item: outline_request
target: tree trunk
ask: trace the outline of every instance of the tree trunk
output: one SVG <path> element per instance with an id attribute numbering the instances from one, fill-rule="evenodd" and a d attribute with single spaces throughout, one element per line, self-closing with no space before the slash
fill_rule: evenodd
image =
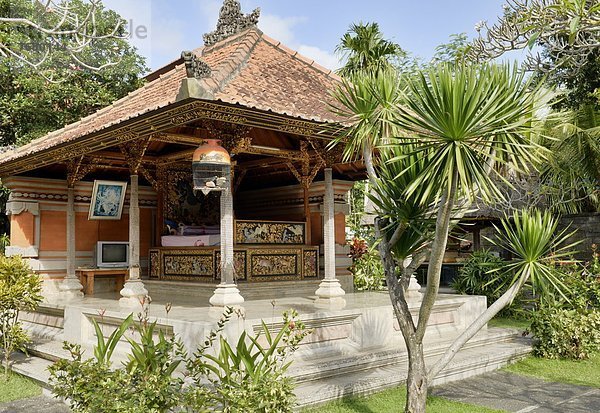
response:
<path id="1" fill-rule="evenodd" d="M 406 383 L 407 389 L 407 398 L 405 408 L 405 413 L 425 413 L 428 387 L 428 382 L 423 350 L 423 344 L 419 343 L 413 348 L 409 350 L 409 356 L 408 361 L 409 365 L 407 381 Z"/>
<path id="2" fill-rule="evenodd" d="M 447 366 L 457 353 L 464 345 L 469 340 L 476 334 L 502 309 L 514 300 L 523 285 L 529 277 L 529 273 L 524 277 L 516 281 L 508 290 L 485 311 L 457 338 L 432 367 L 428 373 L 428 379 L 432 380 Z"/>

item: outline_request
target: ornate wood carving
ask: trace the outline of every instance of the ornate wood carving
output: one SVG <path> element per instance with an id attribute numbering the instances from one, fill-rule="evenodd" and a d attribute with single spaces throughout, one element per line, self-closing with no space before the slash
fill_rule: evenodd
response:
<path id="1" fill-rule="evenodd" d="M 298 135 L 313 137 L 318 133 L 320 137 L 331 138 L 339 135 L 341 126 L 332 124 L 319 124 L 315 122 L 290 119 L 285 116 L 272 113 L 266 113 L 252 109 L 231 106 L 216 102 L 203 102 L 196 101 L 172 108 L 164 108 L 136 118 L 129 126 L 115 129 L 104 130 L 74 140 L 61 146 L 33 152 L 0 166 L 0 173 L 4 176 L 16 175 L 32 169 L 32 164 L 41 167 L 74 158 L 133 140 L 148 134 L 159 134 L 175 125 L 181 125 L 194 120 L 208 119 L 279 131 L 292 131 Z"/>
<path id="2" fill-rule="evenodd" d="M 198 78 L 196 79 L 206 78 L 210 76 L 212 71 L 208 64 L 198 57 L 191 51 L 185 51 L 180 53 L 185 65 L 187 78 Z"/>
<path id="3" fill-rule="evenodd" d="M 207 33 L 203 35 L 204 44 L 208 47 L 231 36 L 257 24 L 260 14 L 260 9 L 258 8 L 251 13 L 246 15 L 241 12 L 241 6 L 239 0 L 224 0 L 223 4 L 220 11 L 216 29 L 212 32 Z"/>
<path id="4" fill-rule="evenodd" d="M 343 159 L 343 154 L 344 148 L 343 144 L 339 143 L 331 147 L 327 145 L 329 145 L 329 141 L 324 141 L 324 140 L 312 137 L 307 137 L 308 142 L 309 142 L 317 154 L 317 155 L 323 162 L 326 167 L 331 167 L 335 164 L 342 163 Z"/>
<path id="5" fill-rule="evenodd" d="M 324 164 L 323 159 L 319 156 L 311 170 L 311 157 L 308 148 L 308 143 L 305 141 L 300 141 L 300 149 L 302 164 L 301 171 L 298 171 L 292 162 L 287 162 L 286 165 L 304 189 L 308 189 L 314 180 L 319 171 Z"/>
<path id="6" fill-rule="evenodd" d="M 70 188 L 74 187 L 75 183 L 79 181 L 85 177 L 88 173 L 95 169 L 96 166 L 94 162 L 85 162 L 85 158 L 83 155 L 78 158 L 72 159 L 67 162 L 67 184 Z"/>
<path id="7" fill-rule="evenodd" d="M 252 143 L 252 139 L 249 134 L 252 128 L 247 126 L 215 121 L 213 120 L 206 120 L 203 123 L 211 138 L 221 140 L 221 144 L 231 155 L 235 155 L 244 152 L 248 151 Z"/>
<path id="8" fill-rule="evenodd" d="M 145 138 L 133 141 L 124 143 L 118 146 L 124 155 L 124 156 L 132 174 L 137 175 L 142 164 L 143 159 L 150 140 L 149 136 Z"/>

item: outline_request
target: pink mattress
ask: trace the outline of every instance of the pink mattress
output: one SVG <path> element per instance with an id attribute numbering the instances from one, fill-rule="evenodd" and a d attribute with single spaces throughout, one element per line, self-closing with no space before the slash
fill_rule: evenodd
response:
<path id="1" fill-rule="evenodd" d="M 195 246 L 211 246 L 220 244 L 220 235 L 169 235 L 161 237 L 161 243 L 163 247 L 172 247 Z"/>

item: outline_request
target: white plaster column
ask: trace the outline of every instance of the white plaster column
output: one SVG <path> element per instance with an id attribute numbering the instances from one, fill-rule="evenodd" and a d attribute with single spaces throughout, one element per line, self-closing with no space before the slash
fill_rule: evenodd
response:
<path id="1" fill-rule="evenodd" d="M 227 188 L 221 192 L 220 204 L 221 216 L 220 230 L 221 258 L 220 264 L 221 268 L 221 282 L 217 287 L 213 295 L 209 301 L 212 306 L 218 307 L 233 306 L 240 305 L 245 301 L 235 283 L 234 276 L 234 250 L 233 252 L 234 236 L 233 199 L 231 189 Z"/>
<path id="2" fill-rule="evenodd" d="M 335 248 L 335 226 L 334 203 L 334 194 L 332 172 L 332 168 L 325 168 L 324 172 L 325 176 L 324 211 L 324 256 L 325 276 L 319 287 L 315 293 L 317 297 L 316 303 L 328 305 L 342 305 L 346 303 L 343 297 L 345 293 L 336 277 Z"/>
<path id="3" fill-rule="evenodd" d="M 76 230 L 75 225 L 75 204 L 74 186 L 68 186 L 67 193 L 66 226 L 66 256 L 66 276 L 59 286 L 60 293 L 60 299 L 71 300 L 81 299 L 84 296 L 82 291 L 83 287 L 80 281 L 76 275 L 75 267 L 76 263 L 76 245 L 75 234 Z"/>
<path id="4" fill-rule="evenodd" d="M 120 303 L 126 306 L 140 306 L 143 298 L 149 294 L 140 278 L 140 232 L 139 201 L 138 175 L 131 175 L 130 180 L 129 230 L 129 278 L 120 293 L 122 297 Z"/>

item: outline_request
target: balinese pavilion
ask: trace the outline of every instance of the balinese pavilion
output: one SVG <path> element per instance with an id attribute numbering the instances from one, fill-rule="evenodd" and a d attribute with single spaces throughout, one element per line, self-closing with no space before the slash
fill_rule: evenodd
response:
<path id="1" fill-rule="evenodd" d="M 256 26 L 260 13 L 243 14 L 238 0 L 224 0 L 216 30 L 204 35 L 204 48 L 182 53 L 180 58 L 148 75 L 144 86 L 94 114 L 5 154 L 0 158 L 0 178 L 11 191 L 8 207 L 11 244 L 6 253 L 26 256 L 44 281 L 45 303 L 37 313 L 24 316 L 27 326 L 37 339 L 34 354 L 51 359 L 59 357 L 62 339 L 88 344 L 93 342 L 92 318 L 109 328 L 140 307 L 145 295 L 153 296 L 150 313 L 164 329 L 180 336 L 190 349 L 200 342 L 226 305 L 243 305 L 246 314 L 230 330 L 259 331 L 261 318 L 279 326 L 281 311 L 294 306 L 313 331 L 292 372 L 303 384 L 298 389 L 303 404 L 314 403 L 349 392 L 370 390 L 400 382 L 404 371 L 395 364 L 391 375 L 386 369 L 402 360 L 403 343 L 386 293 L 354 294 L 345 238 L 346 196 L 354 180 L 365 178 L 361 162 L 342 163 L 341 146 L 329 147 L 342 128 L 330 109 L 331 91 L 340 80 L 335 74 L 262 33 Z M 485 308 L 485 298 L 447 295 L 437 301 L 429 331 L 432 358 L 443 342 L 455 336 Z M 470 366 L 451 366 L 443 378 L 462 377 L 473 369 L 489 370 L 525 349 L 513 344 L 492 354 L 477 350 L 490 344 L 492 333 L 483 333 L 471 343 L 474 353 L 464 355 Z M 339 384 L 328 386 L 327 377 L 336 376 Z M 25 362 L 21 371 L 36 376 Z M 172 303 L 172 310 L 166 315 L 163 303 Z M 418 314 L 418 292 L 413 307 Z"/>

